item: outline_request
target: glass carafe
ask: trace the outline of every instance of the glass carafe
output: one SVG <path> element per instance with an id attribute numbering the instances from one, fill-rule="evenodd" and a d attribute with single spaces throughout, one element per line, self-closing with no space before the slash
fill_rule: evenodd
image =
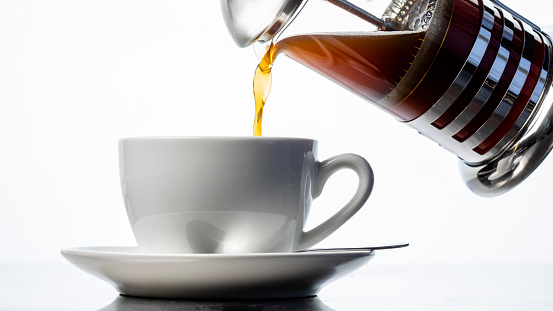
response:
<path id="1" fill-rule="evenodd" d="M 470 190 L 482 196 L 495 196 L 510 190 L 527 177 L 547 156 L 553 145 L 553 96 L 550 91 L 553 77 L 553 45 L 550 37 L 529 21 L 498 1 L 486 0 L 395 0 L 389 3 L 381 17 L 376 17 L 357 4 L 341 0 L 328 0 L 326 5 L 332 5 L 372 27 L 357 31 L 296 34 L 286 37 L 281 35 L 299 13 L 306 1 L 296 0 L 261 1 L 249 0 L 221 0 L 223 15 L 231 34 L 239 46 L 273 43 L 286 55 L 341 85 L 379 107 L 459 157 L 462 176 Z M 326 19 L 326 23 L 333 24 L 333 19 Z M 260 2 L 272 4 L 264 6 Z"/>

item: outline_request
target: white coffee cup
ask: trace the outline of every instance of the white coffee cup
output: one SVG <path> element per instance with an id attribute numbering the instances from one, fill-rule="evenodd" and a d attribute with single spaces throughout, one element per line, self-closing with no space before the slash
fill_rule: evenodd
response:
<path id="1" fill-rule="evenodd" d="M 288 252 L 309 248 L 326 238 L 355 214 L 368 199 L 373 186 L 373 175 L 370 165 L 362 157 L 352 154 L 339 155 L 322 162 L 317 162 L 317 141 L 295 138 L 242 137 L 146 137 L 121 139 L 119 143 L 121 187 L 129 219 L 140 250 L 149 253 L 235 253 Z M 318 226 L 306 232 L 304 228 L 312 199 L 319 196 L 328 177 L 344 167 L 354 170 L 359 178 L 358 188 L 352 199 L 333 216 Z"/>

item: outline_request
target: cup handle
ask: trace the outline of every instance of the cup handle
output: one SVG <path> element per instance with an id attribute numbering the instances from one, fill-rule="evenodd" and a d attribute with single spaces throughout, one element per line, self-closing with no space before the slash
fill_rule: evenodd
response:
<path id="1" fill-rule="evenodd" d="M 312 191 L 312 195 L 314 199 L 319 197 L 328 178 L 337 171 L 343 169 L 352 169 L 358 175 L 359 181 L 357 190 L 353 197 L 346 205 L 330 218 L 316 227 L 307 232 L 303 232 L 302 238 L 298 244 L 297 250 L 303 250 L 311 247 L 324 239 L 334 232 L 348 220 L 362 207 L 369 197 L 373 187 L 374 176 L 370 164 L 363 158 L 354 154 L 344 154 L 327 159 L 322 162 L 317 162 L 317 169 L 314 180 Z"/>

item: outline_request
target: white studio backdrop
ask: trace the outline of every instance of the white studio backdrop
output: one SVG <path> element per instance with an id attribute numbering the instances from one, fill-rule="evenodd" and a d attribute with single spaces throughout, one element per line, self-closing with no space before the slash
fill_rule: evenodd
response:
<path id="1" fill-rule="evenodd" d="M 3 135 L 0 147 L 0 262 L 63 262 L 58 250 L 65 247 L 105 245 L 135 245 L 119 189 L 117 142 L 119 138 L 131 136 L 250 136 L 252 131 L 253 103 L 251 86 L 257 59 L 251 48 L 237 48 L 228 35 L 220 13 L 219 1 L 134 0 L 96 1 L 72 0 L 0 1 L 0 130 Z M 353 152 L 365 157 L 373 166 L 376 179 L 374 191 L 365 208 L 319 247 L 335 247 L 375 245 L 400 241 L 412 243 L 407 249 L 379 252 L 374 262 L 440 263 L 553 263 L 553 193 L 552 189 L 553 159 L 549 159 L 523 184 L 508 194 L 492 199 L 479 198 L 466 189 L 459 176 L 456 157 L 380 110 L 305 68 L 284 57 L 274 65 L 273 92 L 265 109 L 264 134 L 268 136 L 293 136 L 319 139 L 319 158 L 323 159 L 340 153 Z M 356 182 L 353 173 L 341 172 L 330 180 L 322 197 L 314 201 L 310 225 L 320 222 L 348 199 Z M 546 17 L 552 6 L 549 0 L 505 1 L 538 25 L 552 24 Z"/>

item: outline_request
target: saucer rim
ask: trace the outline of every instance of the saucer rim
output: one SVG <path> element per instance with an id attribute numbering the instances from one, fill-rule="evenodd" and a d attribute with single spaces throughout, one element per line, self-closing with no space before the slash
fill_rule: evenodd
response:
<path id="1" fill-rule="evenodd" d="M 188 258 L 197 259 L 220 258 L 253 258 L 298 257 L 305 257 L 337 255 L 367 256 L 373 254 L 375 250 L 336 251 L 314 252 L 285 252 L 263 253 L 175 253 L 144 253 L 140 251 L 138 246 L 82 246 L 80 247 L 71 247 L 59 249 L 62 255 L 67 253 L 87 255 L 88 256 L 110 256 L 144 258 L 152 258 L 183 259 Z"/>

